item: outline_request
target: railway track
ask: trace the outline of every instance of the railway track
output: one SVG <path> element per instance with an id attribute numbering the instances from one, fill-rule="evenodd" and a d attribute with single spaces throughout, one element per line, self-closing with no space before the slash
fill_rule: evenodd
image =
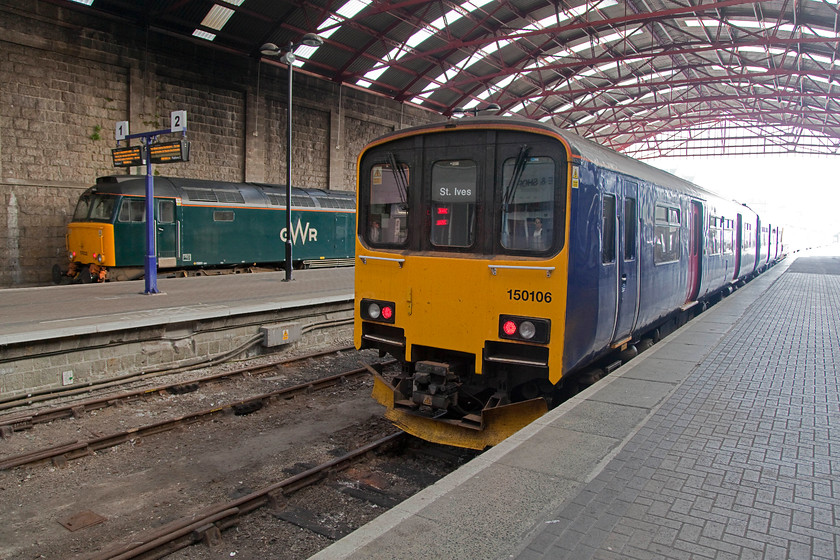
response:
<path id="1" fill-rule="evenodd" d="M 197 543 L 212 543 L 220 540 L 222 531 L 238 523 L 240 517 L 265 506 L 274 506 L 285 497 L 303 488 L 321 481 L 329 475 L 346 468 L 370 454 L 379 452 L 402 443 L 408 436 L 402 432 L 396 432 L 329 461 L 234 500 L 215 504 L 193 514 L 178 519 L 152 531 L 132 536 L 125 542 L 113 545 L 87 558 L 91 560 L 127 560 L 140 557 L 146 559 L 161 558 L 178 550 Z"/>
<path id="2" fill-rule="evenodd" d="M 143 388 L 84 401 L 80 403 L 57 408 L 55 414 L 40 412 L 29 415 L 17 415 L 23 420 L 29 417 L 37 418 L 36 422 L 48 422 L 56 418 L 69 416 L 74 406 L 83 406 L 88 409 L 101 408 L 117 401 L 133 398 L 158 391 L 176 392 L 181 388 L 188 391 L 192 383 L 204 384 L 242 375 L 259 375 L 277 367 L 341 352 L 355 350 L 351 346 L 316 352 L 294 357 L 280 359 L 270 363 L 243 367 L 228 371 L 195 378 L 188 381 L 173 382 L 150 387 L 146 382 L 150 379 L 181 373 L 207 366 L 202 364 L 189 368 L 178 368 L 128 375 L 112 380 L 104 380 L 99 383 L 90 383 L 83 386 L 57 388 L 40 393 L 0 401 L 0 411 L 6 411 L 0 418 L 0 428 L 12 425 L 15 418 L 14 411 L 30 407 L 37 404 L 46 405 L 51 401 L 71 397 L 105 391 L 113 388 L 132 384 L 145 383 Z"/>
<path id="3" fill-rule="evenodd" d="M 97 451 L 143 437 L 171 430 L 184 425 L 208 419 L 216 415 L 229 414 L 240 416 L 252 413 L 275 400 L 288 399 L 306 392 L 324 389 L 369 374 L 369 367 L 361 367 L 314 380 L 214 406 L 199 411 L 82 441 L 69 441 L 21 454 L 0 459 L 0 470 L 6 470 L 25 465 L 30 465 L 50 460 L 58 466 L 64 466 L 68 461 L 89 455 Z M 118 402 L 153 393 L 195 391 L 200 384 L 247 373 L 255 374 L 273 369 L 277 364 L 241 368 L 237 371 L 216 374 L 186 383 L 181 382 L 104 397 L 85 402 L 49 410 L 26 418 L 6 419 L 6 426 L 25 426 L 24 422 L 29 422 L 29 428 L 35 423 L 52 421 L 56 419 L 77 416 L 85 410 L 93 410 L 106 406 L 113 406 Z"/>

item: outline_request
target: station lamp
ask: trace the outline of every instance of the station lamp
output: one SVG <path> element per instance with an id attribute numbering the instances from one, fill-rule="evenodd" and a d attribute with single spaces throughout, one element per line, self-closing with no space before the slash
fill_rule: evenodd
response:
<path id="1" fill-rule="evenodd" d="M 260 48 L 261 54 L 267 56 L 281 56 L 281 61 L 287 64 L 288 70 L 287 115 L 286 187 L 286 229 L 285 252 L 285 281 L 292 281 L 292 234 L 291 211 L 291 190 L 292 180 L 291 176 L 292 164 L 292 128 L 293 72 L 295 59 L 294 50 L 300 46 L 316 47 L 323 45 L 323 39 L 314 33 L 306 33 L 298 43 L 290 42 L 285 50 L 272 43 L 265 43 Z"/>

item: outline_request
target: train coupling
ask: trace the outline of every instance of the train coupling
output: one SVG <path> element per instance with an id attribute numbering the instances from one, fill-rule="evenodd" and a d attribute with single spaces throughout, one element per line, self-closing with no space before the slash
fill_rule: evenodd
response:
<path id="1" fill-rule="evenodd" d="M 451 372 L 448 364 L 428 361 L 421 361 L 416 364 L 411 395 L 411 401 L 416 404 L 430 407 L 434 410 L 446 410 L 457 405 L 459 383 L 455 374 Z"/>
<path id="2" fill-rule="evenodd" d="M 459 385 L 446 364 L 427 362 L 422 367 L 420 361 L 414 375 L 397 377 L 390 382 L 374 372 L 373 398 L 386 407 L 385 417 L 407 433 L 431 442 L 460 447 L 481 450 L 497 444 L 547 412 L 548 408 L 545 398 L 537 398 L 508 404 L 506 399 L 491 399 L 478 414 L 454 415 L 451 407 L 443 408 L 438 405 L 457 403 Z"/>

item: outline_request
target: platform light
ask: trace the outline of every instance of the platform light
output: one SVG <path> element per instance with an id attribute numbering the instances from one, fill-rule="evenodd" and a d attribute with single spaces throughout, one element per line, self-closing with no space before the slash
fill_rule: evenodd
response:
<path id="1" fill-rule="evenodd" d="M 292 247 L 291 194 L 292 144 L 293 71 L 295 59 L 294 50 L 298 47 L 303 45 L 313 47 L 323 45 L 323 39 L 314 33 L 307 33 L 302 37 L 300 42 L 296 43 L 290 42 L 285 51 L 273 43 L 265 43 L 260 48 L 260 54 L 267 56 L 282 56 L 281 60 L 288 65 L 287 116 L 286 188 L 286 224 L 285 257 L 285 281 L 292 281 Z"/>

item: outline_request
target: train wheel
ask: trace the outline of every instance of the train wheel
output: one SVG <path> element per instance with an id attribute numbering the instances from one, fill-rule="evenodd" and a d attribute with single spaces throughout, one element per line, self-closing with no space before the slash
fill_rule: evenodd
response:
<path id="1" fill-rule="evenodd" d="M 54 264 L 52 268 L 52 279 L 55 285 L 61 284 L 64 278 L 64 274 L 61 268 L 58 264 Z"/>

